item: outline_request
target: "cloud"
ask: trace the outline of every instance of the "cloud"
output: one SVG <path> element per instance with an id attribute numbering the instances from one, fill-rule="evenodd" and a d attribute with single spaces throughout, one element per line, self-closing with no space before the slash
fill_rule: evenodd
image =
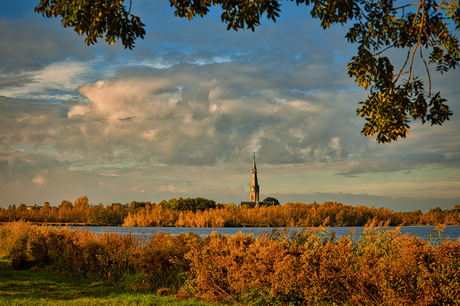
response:
<path id="1" fill-rule="evenodd" d="M 76 84 L 82 83 L 91 65 L 87 63 L 66 60 L 68 61 L 53 63 L 42 68 L 26 71 L 13 72 L 3 75 L 0 80 L 0 95 L 12 98 L 58 100 L 58 101 L 76 99 L 77 97 L 75 90 L 77 89 Z"/>
<path id="2" fill-rule="evenodd" d="M 9 73 L 17 73 L 24 70 L 28 71 L 35 70 L 39 67 L 57 62 L 64 61 L 70 57 L 80 59 L 91 57 L 95 50 L 87 48 L 83 43 L 83 39 L 69 29 L 65 29 L 55 20 L 47 20 L 37 14 L 33 14 L 33 6 L 29 6 L 27 15 L 16 18 L 10 18 L 6 16 L 0 16 L 0 44 L 0 58 L 9 60 L 3 61 L 0 69 Z"/>
<path id="3" fill-rule="evenodd" d="M 278 194 L 281 200 L 310 201 L 352 199 L 346 204 L 361 204 L 368 195 L 376 203 L 403 203 L 406 198 L 412 205 L 432 192 L 440 198 L 457 196 L 460 141 L 458 130 L 460 109 L 458 88 L 459 70 L 444 76 L 432 75 L 433 89 L 442 91 L 455 115 L 442 128 L 413 123 L 409 138 L 387 145 L 379 145 L 359 134 L 365 120 L 356 116 L 355 110 L 366 95 L 346 73 L 347 63 L 357 50 L 344 39 L 346 29 L 338 27 L 326 32 L 294 4 L 283 7 L 283 14 L 276 24 L 267 22 L 254 33 L 250 31 L 228 32 L 217 14 L 191 22 L 174 17 L 168 2 L 146 1 L 133 6 L 149 23 L 145 40 L 139 40 L 134 51 L 125 51 L 119 45 L 107 47 L 102 40 L 97 46 L 85 47 L 82 38 L 56 21 L 29 14 L 17 19 L 0 17 L 0 56 L 5 59 L 0 67 L 0 203 L 5 205 L 23 198 L 32 201 L 74 199 L 86 193 L 92 201 L 105 203 L 138 200 L 159 201 L 179 196 L 200 196 L 235 203 L 247 198 L 252 152 L 256 150 L 263 196 Z M 392 200 L 384 194 L 396 194 L 401 198 Z"/>
<path id="4" fill-rule="evenodd" d="M 331 109 L 324 106 L 332 98 L 346 101 L 354 99 L 355 94 L 345 92 L 326 95 L 322 93 L 314 94 L 295 93 L 285 89 L 275 90 L 283 76 L 274 75 L 261 83 L 256 75 L 262 75 L 266 72 L 260 66 L 213 64 L 208 66 L 196 65 L 180 65 L 172 69 L 140 69 L 136 77 L 136 68 L 131 68 L 127 76 L 122 75 L 114 80 L 100 81 L 80 87 L 79 92 L 90 102 L 73 104 L 68 111 L 68 138 L 73 142 L 61 141 L 56 146 L 61 150 L 79 151 L 113 158 L 146 160 L 169 164 L 202 165 L 211 165 L 221 161 L 232 161 L 242 151 L 262 150 L 267 162 L 278 163 L 292 163 L 319 160 L 331 160 L 347 157 L 347 145 L 340 144 L 340 138 L 352 139 L 357 127 L 347 118 L 331 121 L 350 104 L 344 104 L 344 108 Z M 361 138 L 355 136 L 356 143 L 363 143 Z M 324 132 L 333 133 L 328 137 Z"/>
<path id="5" fill-rule="evenodd" d="M 335 201 L 347 205 L 351 205 L 355 206 L 359 205 L 378 208 L 382 207 L 389 208 L 395 211 L 407 211 L 422 210 L 422 212 L 427 213 L 430 208 L 440 207 L 444 209 L 450 209 L 459 203 L 460 203 L 460 197 L 452 198 L 421 197 L 415 198 L 410 198 L 402 196 L 388 196 L 364 194 L 365 193 L 356 194 L 345 192 L 347 193 L 325 193 L 315 192 L 308 194 L 303 194 L 299 193 L 295 194 L 279 194 L 275 193 L 272 195 L 282 202 L 280 203 L 291 202 L 313 203 L 315 201 L 318 203 L 323 203 L 327 201 Z"/>
<path id="6" fill-rule="evenodd" d="M 46 180 L 44 176 L 42 174 L 38 174 L 32 179 L 32 183 L 36 184 L 37 185 L 41 185 L 45 184 Z"/>
<path id="7" fill-rule="evenodd" d="M 67 114 L 68 117 L 71 118 L 75 116 L 83 116 L 89 112 L 91 111 L 91 109 L 90 105 L 86 104 L 79 104 L 71 106 L 71 107 Z"/>
<path id="8" fill-rule="evenodd" d="M 297 89 L 285 79 L 285 75 L 271 75 L 260 83 L 260 78 L 268 73 L 265 68 L 256 65 L 220 64 L 213 63 L 209 65 L 180 64 L 172 68 L 162 69 L 131 66 L 128 70 L 120 70 L 115 79 L 99 81 L 78 87 L 81 100 L 64 104 L 43 104 L 32 100 L 22 103 L 24 109 L 13 114 L 16 121 L 5 118 L 15 132 L 10 139 L 12 144 L 33 147 L 53 147 L 67 160 L 75 162 L 90 157 L 94 162 L 109 166 L 115 163 L 129 167 L 134 163 L 198 165 L 215 165 L 239 160 L 242 152 L 259 151 L 263 162 L 273 164 L 341 164 L 338 173 L 349 177 L 377 171 L 394 171 L 419 167 L 420 163 L 447 162 L 452 163 L 456 155 L 446 151 L 447 157 L 436 161 L 435 155 L 429 153 L 405 155 L 395 146 L 378 147 L 358 134 L 361 123 L 354 113 L 354 106 L 363 94 L 352 91 L 328 90 L 309 91 Z M 45 70 L 43 79 L 63 63 Z M 70 84 L 72 77 L 68 77 L 63 83 Z M 380 156 L 376 155 L 378 151 L 388 153 Z M 453 133 L 449 132 L 445 136 L 452 137 Z"/>

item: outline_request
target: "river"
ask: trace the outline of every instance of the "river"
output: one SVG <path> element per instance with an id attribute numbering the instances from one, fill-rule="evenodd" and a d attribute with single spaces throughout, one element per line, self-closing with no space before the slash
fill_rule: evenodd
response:
<path id="1" fill-rule="evenodd" d="M 98 234 L 110 232 L 124 234 L 132 234 L 137 237 L 147 239 L 156 233 L 159 232 L 171 233 L 173 235 L 178 235 L 182 233 L 187 233 L 192 232 L 202 236 L 209 235 L 214 232 L 226 235 L 233 235 L 239 232 L 246 234 L 258 235 L 262 233 L 269 233 L 275 228 L 259 227 L 217 228 L 201 228 L 179 227 L 117 227 L 95 226 L 71 226 L 70 229 L 83 230 L 87 230 Z M 443 238 L 436 235 L 434 230 L 436 226 L 407 226 L 401 228 L 401 234 L 409 233 L 409 235 L 417 236 L 421 239 L 425 240 L 429 240 L 430 236 L 437 237 L 438 241 Z M 330 227 L 326 230 L 330 232 L 334 231 L 337 238 L 347 235 L 350 231 L 354 230 L 355 236 L 359 236 L 364 228 L 362 227 Z M 448 238 L 452 241 L 460 238 L 460 226 L 447 226 L 440 232 L 444 238 Z M 292 228 L 291 230 L 302 230 L 302 228 Z M 385 229 L 394 229 L 397 227 L 387 227 Z"/>

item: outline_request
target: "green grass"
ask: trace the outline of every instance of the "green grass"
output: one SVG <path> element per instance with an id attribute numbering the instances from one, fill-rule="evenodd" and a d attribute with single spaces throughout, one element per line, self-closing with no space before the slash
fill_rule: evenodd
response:
<path id="1" fill-rule="evenodd" d="M 148 292 L 134 292 L 99 282 L 92 282 L 89 280 L 85 280 L 53 275 L 44 271 L 33 272 L 26 270 L 22 271 L 14 270 L 9 261 L 0 258 L 0 305 L 114 305 L 178 305 L 182 306 L 193 305 L 209 306 L 214 304 L 205 303 L 191 300 L 183 301 L 176 301 L 171 297 L 157 297 L 154 293 Z"/>

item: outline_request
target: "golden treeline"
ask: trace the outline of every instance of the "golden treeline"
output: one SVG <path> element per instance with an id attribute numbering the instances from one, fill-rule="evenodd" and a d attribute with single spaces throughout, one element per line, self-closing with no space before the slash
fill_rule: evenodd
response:
<path id="1" fill-rule="evenodd" d="M 22 203 L 19 207 L 12 205 L 5 209 L 0 209 L 0 222 L 7 222 L 21 220 L 33 222 L 50 224 L 57 223 L 97 225 L 153 227 L 285 227 L 296 226 L 303 227 L 326 226 L 363 226 L 367 224 L 374 224 L 385 223 L 391 225 L 435 225 L 439 224 L 456 225 L 460 224 L 460 205 L 444 210 L 438 207 L 430 209 L 427 213 L 423 213 L 419 210 L 408 212 L 395 212 L 387 208 L 379 208 L 364 206 L 352 206 L 330 201 L 320 204 L 315 202 L 309 204 L 288 202 L 283 205 L 255 208 L 221 203 L 217 204 L 213 201 L 201 198 L 172 199 L 158 203 L 142 202 L 133 201 L 125 204 L 115 203 L 106 206 L 100 205 L 90 205 L 87 196 L 77 198 L 73 204 L 68 201 L 63 201 L 57 207 L 45 202 L 44 206 L 35 206 L 29 207 Z"/>

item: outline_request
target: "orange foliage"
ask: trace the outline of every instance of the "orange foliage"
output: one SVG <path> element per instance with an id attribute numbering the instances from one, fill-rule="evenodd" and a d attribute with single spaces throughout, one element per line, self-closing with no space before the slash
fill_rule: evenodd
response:
<path id="1" fill-rule="evenodd" d="M 34 222 L 51 223 L 74 223 L 92 225 L 110 225 L 168 227 L 291 227 L 295 226 L 304 227 L 331 226 L 363 226 L 367 224 L 387 223 L 391 225 L 436 225 L 440 224 L 455 225 L 460 225 L 460 204 L 449 210 L 443 210 L 438 207 L 424 214 L 419 210 L 411 212 L 394 212 L 390 209 L 361 206 L 352 206 L 330 201 L 322 204 L 314 203 L 306 204 L 297 202 L 293 203 L 289 202 L 283 205 L 256 208 L 252 209 L 244 206 L 217 204 L 213 201 L 200 198 L 192 199 L 172 199 L 168 202 L 164 201 L 158 204 L 147 202 L 133 202 L 125 204 L 114 203 L 105 207 L 101 204 L 95 206 L 87 204 L 89 199 L 85 196 L 76 200 L 73 205 L 70 201 L 62 201 L 58 208 L 50 205 L 27 207 L 24 203 L 17 207 L 12 205 L 7 209 L 0 209 L 0 221 L 6 222 L 22 220 Z"/>
<path id="2" fill-rule="evenodd" d="M 217 302 L 278 305 L 297 304 L 307 305 L 344 304 L 353 305 L 458 305 L 460 301 L 460 241 L 445 240 L 439 244 L 400 234 L 398 230 L 385 230 L 366 227 L 359 237 L 351 232 L 337 240 L 334 235 L 320 230 L 306 230 L 295 232 L 274 230 L 255 237 L 240 232 L 232 236 L 214 233 L 203 237 L 191 233 L 174 236 L 170 234 L 158 233 L 148 240 L 138 239 L 131 235 L 105 233 L 98 235 L 85 231 L 72 231 L 66 228 L 41 227 L 22 222 L 13 222 L 0 226 L 0 255 L 11 258 L 13 266 L 18 269 L 47 269 L 58 273 L 107 281 L 134 290 L 157 290 L 160 295 L 177 293 L 175 298 L 192 298 Z"/>

